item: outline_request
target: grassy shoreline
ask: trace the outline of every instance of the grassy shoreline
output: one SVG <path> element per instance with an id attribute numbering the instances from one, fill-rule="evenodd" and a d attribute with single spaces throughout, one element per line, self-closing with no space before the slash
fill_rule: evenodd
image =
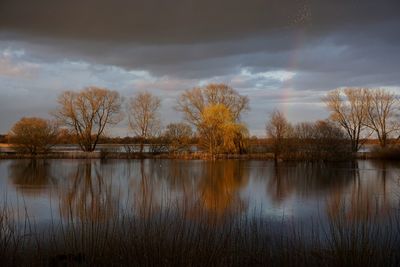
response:
<path id="1" fill-rule="evenodd" d="M 274 160 L 274 153 L 259 153 L 237 154 L 220 154 L 212 155 L 203 152 L 181 153 L 137 153 L 115 152 L 103 152 L 105 151 L 87 152 L 76 151 L 74 152 L 53 152 L 45 154 L 32 155 L 28 154 L 8 153 L 0 153 L 0 160 L 13 159 L 169 159 L 192 160 L 207 160 L 226 159 L 249 160 Z M 302 156 L 283 159 L 279 159 L 278 161 L 337 161 L 360 160 L 376 159 L 393 160 L 400 160 L 400 154 L 387 152 L 388 153 L 366 152 L 360 152 L 350 156 L 346 155 L 346 156 L 334 158 L 316 158 L 302 157 Z"/>
<path id="2" fill-rule="evenodd" d="M 316 221 L 307 233 L 301 225 L 279 222 L 273 222 L 265 218 L 255 216 L 235 217 L 230 214 L 219 216 L 199 210 L 194 214 L 192 208 L 186 207 L 175 210 L 171 206 L 167 206 L 160 212 L 155 213 L 151 208 L 140 210 L 136 216 L 120 214 L 108 220 L 97 220 L 70 218 L 63 222 L 51 221 L 49 226 L 41 227 L 27 218 L 20 228 L 4 207 L 0 214 L 0 262 L 7 266 L 396 266 L 400 263 L 399 216 L 394 216 L 388 225 L 380 225 L 372 217 L 365 221 L 348 221 L 345 216 L 339 216 L 324 226 Z"/>
<path id="3" fill-rule="evenodd" d="M 224 154 L 212 155 L 205 153 L 200 152 L 188 153 L 135 153 L 113 152 L 100 152 L 54 152 L 46 154 L 33 155 L 25 154 L 0 154 L 0 159 L 171 159 L 194 160 L 228 159 L 244 159 L 242 160 L 250 159 L 271 160 L 275 159 L 272 153 L 255 154 Z"/>

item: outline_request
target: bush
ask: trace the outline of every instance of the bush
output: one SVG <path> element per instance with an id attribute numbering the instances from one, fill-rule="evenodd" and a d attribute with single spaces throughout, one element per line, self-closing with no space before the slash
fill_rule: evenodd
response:
<path id="1" fill-rule="evenodd" d="M 41 153 L 45 153 L 49 151 L 52 146 L 56 143 L 57 135 L 57 128 L 55 124 L 50 121 L 39 118 L 32 117 L 28 118 L 24 117 L 13 126 L 9 135 L 9 142 L 14 145 L 14 147 L 18 152 L 23 153 L 28 153 L 34 155 Z"/>

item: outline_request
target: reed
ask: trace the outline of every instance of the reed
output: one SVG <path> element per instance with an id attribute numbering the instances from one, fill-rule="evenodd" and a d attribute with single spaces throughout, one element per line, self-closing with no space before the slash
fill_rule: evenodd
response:
<path id="1" fill-rule="evenodd" d="M 372 217 L 365 221 L 348 221 L 344 215 L 337 218 L 331 218 L 326 226 L 317 221 L 309 225 L 286 222 L 274 222 L 258 215 L 237 216 L 232 213 L 218 214 L 196 207 L 169 202 L 160 209 L 156 209 L 150 204 L 138 209 L 134 214 L 125 210 L 109 218 L 93 218 L 93 210 L 86 211 L 88 216 L 79 218 L 71 216 L 63 220 L 52 220 L 49 225 L 39 225 L 26 216 L 21 224 L 12 214 L 16 213 L 6 207 L 1 210 L 0 219 L 0 260 L 3 266 L 398 266 L 400 262 L 400 217 L 396 215 L 383 225 Z"/>

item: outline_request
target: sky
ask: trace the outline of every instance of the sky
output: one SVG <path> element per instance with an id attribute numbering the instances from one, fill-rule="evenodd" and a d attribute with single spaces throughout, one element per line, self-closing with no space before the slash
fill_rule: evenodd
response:
<path id="1" fill-rule="evenodd" d="M 181 120 L 183 116 L 174 110 L 178 96 L 185 90 L 211 83 L 226 83 L 250 99 L 250 110 L 243 117 L 252 135 L 265 136 L 265 124 L 274 108 L 283 111 L 291 122 L 310 121 L 327 118 L 329 114 L 321 100 L 328 91 L 341 87 L 357 87 L 386 88 L 400 94 L 400 0 L 171 0 L 148 0 L 144 1 L 124 0 L 0 0 L 0 133 L 7 133 L 16 121 L 25 116 L 36 116 L 50 118 L 49 112 L 57 108 L 56 97 L 66 90 L 80 90 L 88 86 L 104 87 L 117 91 L 127 98 L 140 91 L 148 91 L 162 98 L 161 116 L 164 124 Z M 120 136 L 132 135 L 125 121 L 109 131 L 109 135 Z"/>

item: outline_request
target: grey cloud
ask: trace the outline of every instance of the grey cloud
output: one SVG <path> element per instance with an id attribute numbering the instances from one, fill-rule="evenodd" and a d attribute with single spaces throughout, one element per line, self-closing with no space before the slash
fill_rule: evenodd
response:
<path id="1" fill-rule="evenodd" d="M 218 1 L 206 0 L 199 1 L 175 0 L 164 1 L 158 0 L 135 1 L 123 0 L 110 1 L 106 0 L 65 0 L 61 1 L 43 0 L 30 1 L 22 0 L 3 0 L 0 5 L 0 21 L 1 29 L 61 38 L 72 38 L 103 40 L 127 40 L 139 43 L 184 43 L 201 42 L 205 40 L 219 40 L 258 35 L 272 30 L 290 26 L 307 24 L 317 29 L 337 27 L 354 23 L 365 23 L 386 19 L 397 18 L 397 14 L 400 4 L 395 0 L 378 1 L 374 0 L 359 1 L 355 0 L 339 0 L 335 1 L 325 0 L 251 0 L 247 1 L 235 0 L 222 0 Z"/>
<path id="2" fill-rule="evenodd" d="M 72 38 L 102 40 L 127 40 L 138 43 L 189 43 L 207 40 L 220 40 L 245 36 L 250 36 L 266 30 L 288 26 L 302 21 L 301 17 L 308 7 L 306 0 L 290 1 L 275 0 L 265 1 L 258 0 L 252 1 L 229 0 L 213 1 L 208 0 L 198 1 L 174 0 L 165 1 L 155 0 L 140 1 L 118 0 L 111 1 L 103 0 L 88 0 L 84 1 L 74 0 L 65 1 L 39 0 L 34 1 L 14 0 L 3 0 L 0 5 L 0 24 L 2 29 L 32 34 L 62 38 Z"/>
<path id="3" fill-rule="evenodd" d="M 268 111 L 279 105 L 285 106 L 292 118 L 314 118 L 326 115 L 317 104 L 321 94 L 330 89 L 343 86 L 390 86 L 399 87 L 400 49 L 400 18 L 398 14 L 400 4 L 399 0 L 335 0 L 256 0 L 242 1 L 238 0 L 202 1 L 187 0 L 149 1 L 107 0 L 66 1 L 38 0 L 34 1 L 14 0 L 1 0 L 0 5 L 0 51 L 11 49 L 25 51 L 23 57 L 3 62 L 3 74 L 15 73 L 24 67 L 39 66 L 27 80 L 20 79 L 15 75 L 0 75 L 0 133 L 19 115 L 34 114 L 44 115 L 50 109 L 57 94 L 64 89 L 77 89 L 93 84 L 119 90 L 126 97 L 136 91 L 149 89 L 168 100 L 163 102 L 165 121 L 171 120 L 177 115 L 172 113 L 173 99 L 184 89 L 209 81 L 224 81 L 250 97 L 252 109 L 245 118 L 253 131 L 262 132 Z M 256 73 L 281 70 L 290 71 L 296 74 L 285 82 L 258 76 Z M 20 95 L 11 97 L 11 92 L 15 93 L 29 91 L 30 97 Z M 242 78 L 239 73 L 245 68 L 252 75 Z M 282 101 L 282 92 L 290 92 L 290 98 Z M 28 98 L 31 104 L 24 105 Z"/>
<path id="4" fill-rule="evenodd" d="M 371 16 L 369 21 L 361 14 L 361 19 L 366 19 L 365 23 L 357 21 L 360 16 L 355 14 L 352 22 L 345 27 L 332 26 L 340 23 L 346 19 L 341 18 L 331 25 L 332 29 L 318 29 L 324 27 L 311 25 L 303 28 L 291 27 L 270 30 L 251 37 L 232 40 L 205 39 L 198 43 L 161 43 L 157 42 L 146 44 L 129 40 L 107 39 L 100 42 L 92 39 L 61 39 L 54 36 L 11 34 L 3 33 L 0 37 L 5 45 L 19 46 L 33 51 L 38 60 L 51 61 L 57 61 L 64 57 L 73 60 L 82 60 L 98 64 L 107 64 L 119 66 L 128 69 L 145 69 L 158 76 L 166 75 L 191 79 L 201 79 L 229 74 L 241 67 L 259 68 L 263 71 L 282 68 L 305 71 L 328 72 L 348 69 L 352 71 L 368 69 L 368 65 L 359 60 L 365 57 L 379 66 L 387 69 L 397 67 L 400 47 L 400 36 L 397 32 L 400 25 L 400 19 L 389 15 L 381 20 L 377 20 L 378 15 L 372 16 L 369 12 Z"/>

